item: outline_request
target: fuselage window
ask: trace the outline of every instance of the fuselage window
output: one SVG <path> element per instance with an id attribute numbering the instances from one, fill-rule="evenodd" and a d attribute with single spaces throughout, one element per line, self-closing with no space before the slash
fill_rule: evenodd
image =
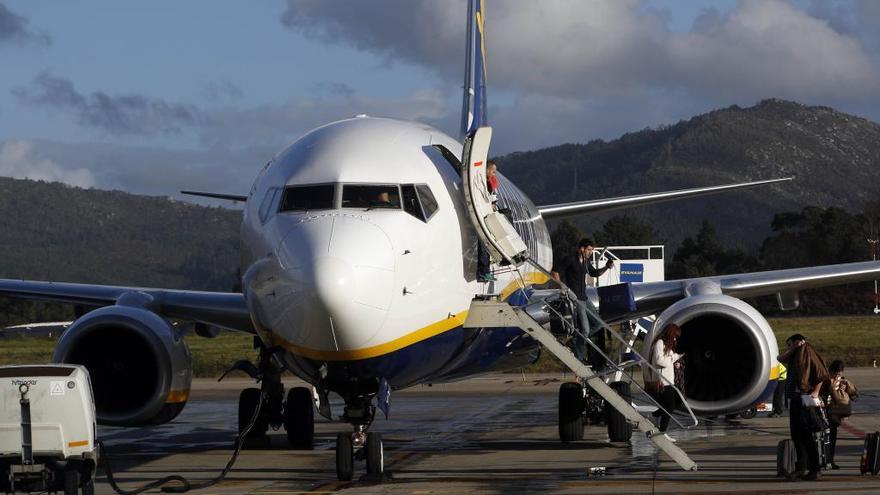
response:
<path id="1" fill-rule="evenodd" d="M 396 185 L 364 185 L 344 184 L 343 187 L 341 207 L 346 208 L 378 208 L 401 209 L 401 204 L 399 187 Z"/>
<path id="2" fill-rule="evenodd" d="M 416 185 L 417 193 L 423 210 L 426 221 L 430 219 L 438 209 L 438 204 L 429 187 L 424 184 Z"/>
<path id="3" fill-rule="evenodd" d="M 422 221 L 427 221 L 423 213 L 418 197 L 416 193 L 415 186 L 411 184 L 401 185 L 401 192 L 404 210 L 416 218 Z"/>
<path id="4" fill-rule="evenodd" d="M 334 205 L 334 194 L 335 186 L 332 184 L 324 184 L 320 185 L 300 186 L 287 187 L 284 192 L 284 196 L 281 204 L 280 211 L 304 211 L 311 210 L 332 209 Z"/>

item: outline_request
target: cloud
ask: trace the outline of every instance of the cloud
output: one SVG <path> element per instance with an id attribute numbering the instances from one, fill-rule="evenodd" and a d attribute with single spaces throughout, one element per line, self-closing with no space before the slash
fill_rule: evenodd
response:
<path id="1" fill-rule="evenodd" d="M 87 168 L 78 168 L 66 169 L 49 159 L 38 157 L 32 142 L 21 140 L 13 140 L 0 143 L 0 176 L 65 183 L 74 186 L 85 188 L 90 188 L 96 185 L 94 177 Z"/>
<path id="2" fill-rule="evenodd" d="M 2 3 L 0 3 L 0 45 L 6 42 L 14 42 L 19 44 L 32 43 L 46 45 L 51 44 L 51 38 L 45 34 L 36 33 L 28 29 L 28 21 L 23 17 L 18 15 L 11 11 Z"/>
<path id="3" fill-rule="evenodd" d="M 247 148 L 236 150 L 187 150 L 92 143 L 67 143 L 43 140 L 0 140 L 0 176 L 58 181 L 82 187 L 94 187 L 102 189 L 118 189 L 140 194 L 178 196 L 181 189 L 198 189 L 247 195 L 256 174 L 278 149 L 271 148 Z"/>
<path id="4" fill-rule="evenodd" d="M 185 128 L 197 125 L 201 117 L 200 110 L 193 105 L 172 103 L 139 95 L 112 96 L 100 90 L 88 95 L 78 92 L 71 81 L 44 71 L 36 76 L 30 88 L 18 87 L 12 91 L 20 102 L 28 104 L 66 110 L 71 112 L 81 124 L 96 128 L 117 135 L 137 135 L 150 136 L 160 134 L 178 134 Z"/>
<path id="5" fill-rule="evenodd" d="M 505 89 L 521 93 L 536 92 L 549 97 L 578 99 L 588 97 L 618 98 L 645 91 L 682 91 L 731 103 L 731 99 L 754 101 L 771 96 L 795 99 L 827 98 L 836 101 L 874 100 L 880 78 L 877 63 L 853 35 L 835 30 L 830 24 L 782 0 L 741 0 L 733 10 L 723 16 L 711 10 L 703 14 L 688 33 L 672 32 L 666 13 L 646 8 L 642 0 L 571 1 L 567 0 L 539 2 L 522 0 L 494 3 L 487 16 L 490 90 Z M 286 27 L 322 41 L 348 45 L 386 58 L 431 68 L 451 83 L 459 80 L 463 55 L 465 2 L 438 2 L 429 0 L 361 2 L 328 2 L 317 0 L 289 0 L 280 20 Z M 871 9 L 872 2 L 864 2 L 864 9 Z"/>
<path id="6" fill-rule="evenodd" d="M 363 113 L 373 116 L 386 116 L 435 124 L 444 123 L 449 114 L 448 93 L 440 90 L 421 90 L 396 98 L 377 98 L 358 95 L 345 84 L 328 84 L 314 97 L 292 100 L 282 104 L 263 105 L 255 107 L 232 107 L 213 109 L 204 113 L 200 130 L 200 142 L 207 147 L 256 147 L 279 148 L 312 129 L 330 122 L 347 118 Z"/>
<path id="7" fill-rule="evenodd" d="M 208 101 L 215 102 L 222 100 L 238 100 L 244 98 L 244 92 L 241 88 L 230 81 L 224 79 L 219 81 L 213 81 L 204 86 L 203 92 Z"/>

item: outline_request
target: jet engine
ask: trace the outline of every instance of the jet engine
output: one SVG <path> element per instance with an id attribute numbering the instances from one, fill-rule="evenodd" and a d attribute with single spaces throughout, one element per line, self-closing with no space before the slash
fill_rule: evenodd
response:
<path id="1" fill-rule="evenodd" d="M 668 308 L 659 316 L 645 341 L 648 349 L 665 326 L 674 323 L 682 329 L 678 350 L 685 353 L 685 386 L 683 392 L 693 410 L 708 414 L 720 414 L 744 410 L 754 405 L 766 389 L 772 367 L 778 354 L 777 342 L 769 324 L 757 310 L 741 300 L 720 294 L 706 294 L 692 296 L 679 301 Z"/>
<path id="2" fill-rule="evenodd" d="M 165 423 L 177 416 L 183 408 L 188 397 L 192 375 L 192 361 L 190 352 L 179 331 L 165 319 L 146 308 L 116 304 L 92 311 L 79 318 L 65 331 L 55 350 L 54 359 L 55 363 L 72 363 L 84 365 L 89 371 L 93 388 L 97 419 L 100 424 L 119 426 L 136 426 Z"/>

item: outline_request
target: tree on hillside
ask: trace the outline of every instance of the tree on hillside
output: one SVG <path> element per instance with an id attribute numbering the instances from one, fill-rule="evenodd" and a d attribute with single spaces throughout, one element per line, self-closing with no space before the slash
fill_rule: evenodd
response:
<path id="1" fill-rule="evenodd" d="M 622 245 L 644 245 L 657 243 L 660 237 L 656 230 L 649 224 L 630 215 L 619 215 L 611 218 L 603 225 L 602 229 L 595 232 L 593 237 L 598 246 Z"/>
<path id="2" fill-rule="evenodd" d="M 870 243 L 872 225 L 876 231 L 875 219 L 880 208 L 870 204 L 861 214 L 852 214 L 840 208 L 807 207 L 799 212 L 788 212 L 777 214 L 774 218 L 772 226 L 775 233 L 766 239 L 762 245 L 760 255 L 765 266 L 770 269 L 781 269 L 864 261 L 871 259 Z M 801 298 L 804 312 L 815 314 L 863 313 L 873 306 L 873 285 L 868 283 L 831 287 L 803 292 Z"/>
<path id="3" fill-rule="evenodd" d="M 725 249 L 721 243 L 714 225 L 705 219 L 695 239 L 687 236 L 673 256 L 673 261 L 668 270 L 668 277 L 673 278 L 690 278 L 753 271 L 759 269 L 759 263 L 755 258 L 738 249 Z"/>
<path id="4" fill-rule="evenodd" d="M 561 222 L 551 233 L 551 240 L 554 260 L 560 260 L 574 252 L 578 243 L 585 235 L 577 226 L 567 219 Z"/>

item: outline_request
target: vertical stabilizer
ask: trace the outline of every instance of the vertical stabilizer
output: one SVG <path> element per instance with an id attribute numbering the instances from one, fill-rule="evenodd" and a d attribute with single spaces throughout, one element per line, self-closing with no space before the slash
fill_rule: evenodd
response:
<path id="1" fill-rule="evenodd" d="M 461 140 L 479 127 L 488 125 L 486 103 L 486 58 L 484 20 L 485 22 L 485 0 L 468 0 L 467 40 L 465 74 L 463 89 L 463 100 L 460 135 Z"/>

